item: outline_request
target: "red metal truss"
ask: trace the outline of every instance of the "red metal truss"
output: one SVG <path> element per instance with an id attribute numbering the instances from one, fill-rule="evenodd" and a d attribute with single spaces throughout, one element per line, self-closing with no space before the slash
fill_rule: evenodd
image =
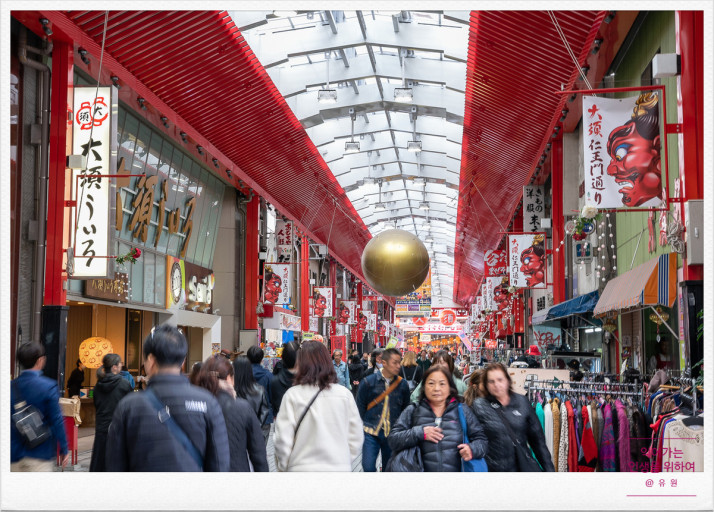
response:
<path id="1" fill-rule="evenodd" d="M 546 11 L 473 11 L 471 15 L 467 69 L 460 183 L 455 249 L 454 302 L 465 305 L 470 304 L 478 294 L 478 286 L 482 278 L 484 252 L 497 247 L 521 198 L 523 185 L 527 184 L 560 116 L 567 96 L 554 94 L 562 88 L 571 88 L 580 73 Z M 554 11 L 555 16 L 579 64 L 585 63 L 606 11 Z"/>
<path id="2" fill-rule="evenodd" d="M 239 189 L 245 183 L 277 208 L 285 216 L 295 221 L 298 228 L 317 243 L 329 243 L 329 253 L 364 282 L 360 261 L 362 250 L 372 236 L 313 143 L 227 13 L 222 11 L 110 11 L 103 66 L 144 98 L 149 105 L 186 133 L 232 173 L 228 180 Z M 38 18 L 47 18 L 54 33 L 52 39 L 63 40 L 84 48 L 98 60 L 101 55 L 105 11 L 16 11 L 11 14 L 40 36 L 44 36 Z"/>

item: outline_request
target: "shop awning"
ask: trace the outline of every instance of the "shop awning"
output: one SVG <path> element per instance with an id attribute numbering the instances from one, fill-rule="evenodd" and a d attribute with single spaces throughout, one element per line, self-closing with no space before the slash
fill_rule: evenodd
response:
<path id="1" fill-rule="evenodd" d="M 594 316 L 602 316 L 611 311 L 617 312 L 652 305 L 660 305 L 668 307 L 672 307 L 676 298 L 677 270 L 677 264 L 676 255 L 665 254 L 653 259 L 621 275 L 608 283 L 594 310 Z"/>
<path id="2" fill-rule="evenodd" d="M 598 302 L 599 294 L 597 290 L 569 300 L 553 306 L 549 310 L 545 321 L 556 320 L 578 314 L 592 312 Z"/>
<path id="3" fill-rule="evenodd" d="M 536 312 L 532 314 L 531 321 L 532 325 L 537 325 L 542 323 L 546 321 L 547 317 L 548 314 L 551 308 L 546 308 L 544 309 Z"/>

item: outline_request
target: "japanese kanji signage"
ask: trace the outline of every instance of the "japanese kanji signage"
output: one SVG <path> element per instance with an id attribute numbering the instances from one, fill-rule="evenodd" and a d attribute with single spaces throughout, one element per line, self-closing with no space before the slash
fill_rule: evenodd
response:
<path id="1" fill-rule="evenodd" d="M 276 222 L 276 242 L 278 254 L 278 260 L 282 262 L 290 262 L 293 250 L 293 242 L 294 238 L 293 229 L 293 224 L 292 222 L 279 219 Z"/>
<path id="2" fill-rule="evenodd" d="M 96 176 L 113 174 L 116 167 L 116 120 L 112 113 L 118 111 L 116 89 L 111 87 L 92 87 L 74 87 L 73 133 L 72 150 L 75 155 L 82 154 L 86 159 L 83 169 L 72 169 L 72 185 L 76 201 L 75 218 L 75 229 L 72 230 L 75 261 L 73 278 L 108 277 L 110 270 L 110 226 L 109 221 L 111 180 Z"/>
<path id="3" fill-rule="evenodd" d="M 499 286 L 502 280 L 503 276 L 493 276 L 491 277 L 486 277 L 484 280 L 486 288 L 485 299 L 486 304 L 486 308 L 492 311 L 498 308 L 498 306 L 494 300 L 494 289 Z"/>
<path id="4" fill-rule="evenodd" d="M 529 232 L 533 232 L 541 230 L 541 225 L 540 221 L 544 216 L 545 209 L 544 194 L 543 186 L 530 186 L 528 185 L 523 187 L 523 231 Z"/>
<path id="5" fill-rule="evenodd" d="M 113 279 L 91 279 L 86 281 L 85 290 L 85 296 L 125 303 L 129 301 L 129 293 L 128 274 L 116 272 Z"/>
<path id="6" fill-rule="evenodd" d="M 485 253 L 484 261 L 485 277 L 506 275 L 508 270 L 507 261 L 507 254 L 505 250 L 490 250 Z"/>
<path id="7" fill-rule="evenodd" d="M 317 317 L 333 317 L 333 287 L 315 287 L 313 295 L 314 303 L 314 315 Z"/>
<path id="8" fill-rule="evenodd" d="M 535 234 L 509 235 L 509 243 L 508 248 L 510 285 L 519 288 L 546 288 L 546 253 L 545 234 Z"/>
<path id="9" fill-rule="evenodd" d="M 659 103 L 659 95 L 655 92 L 648 92 L 638 96 L 616 99 L 603 98 L 585 95 L 583 99 L 583 129 L 585 188 L 586 203 L 600 208 L 615 208 L 654 207 L 660 205 L 663 197 L 660 154 L 661 147 Z"/>
<path id="10" fill-rule="evenodd" d="M 366 331 L 376 331 L 377 329 L 377 314 L 375 313 L 366 313 L 368 319 Z"/>
<path id="11" fill-rule="evenodd" d="M 290 303 L 292 279 L 291 277 L 292 271 L 292 264 L 266 263 L 264 268 L 263 287 L 263 302 L 282 305 Z"/>

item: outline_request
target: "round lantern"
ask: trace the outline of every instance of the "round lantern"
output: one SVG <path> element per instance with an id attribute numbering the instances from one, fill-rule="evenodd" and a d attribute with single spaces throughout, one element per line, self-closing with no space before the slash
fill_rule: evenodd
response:
<path id="1" fill-rule="evenodd" d="M 105 354 L 113 353 L 113 348 L 109 339 L 101 337 L 91 337 L 86 339 L 80 344 L 79 351 L 79 359 L 87 368 L 96 369 L 102 366 L 102 360 Z"/>
<path id="2" fill-rule="evenodd" d="M 371 287 L 383 295 L 392 296 L 402 296 L 412 292 L 422 285 L 428 274 L 430 266 L 429 256 L 426 247 L 415 235 L 403 230 L 392 229 L 383 232 L 371 239 L 364 249 L 361 260 L 361 266 L 365 277 Z"/>

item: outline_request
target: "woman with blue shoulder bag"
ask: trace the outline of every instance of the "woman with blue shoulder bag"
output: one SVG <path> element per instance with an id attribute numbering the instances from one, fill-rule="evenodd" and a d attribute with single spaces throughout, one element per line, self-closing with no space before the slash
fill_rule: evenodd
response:
<path id="1" fill-rule="evenodd" d="M 418 403 L 412 404 L 403 411 L 388 437 L 388 442 L 393 451 L 387 471 L 424 471 L 429 472 L 488 471 L 483 458 L 487 452 L 487 438 L 477 418 L 469 408 L 462 405 L 453 377 L 445 367 L 436 365 L 431 367 L 426 371 L 422 381 L 423 385 Z"/>

